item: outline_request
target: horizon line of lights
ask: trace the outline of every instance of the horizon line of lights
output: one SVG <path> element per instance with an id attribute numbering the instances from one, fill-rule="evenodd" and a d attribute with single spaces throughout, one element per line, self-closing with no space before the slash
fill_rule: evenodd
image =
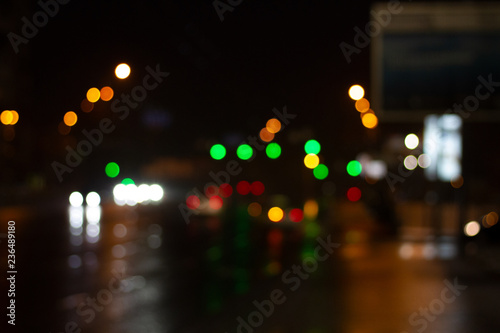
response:
<path id="1" fill-rule="evenodd" d="M 85 198 L 85 203 L 90 207 L 95 207 L 99 206 L 101 202 L 101 198 L 97 192 L 92 191 L 87 194 Z M 76 191 L 75 191 L 70 194 L 69 198 L 69 202 L 72 207 L 79 207 L 83 206 L 84 201 L 84 197 L 83 196 L 80 192 Z"/>
<path id="2" fill-rule="evenodd" d="M 279 144 L 270 142 L 274 140 L 276 134 L 282 129 L 282 125 L 280 121 L 276 118 L 271 118 L 266 122 L 266 126 L 261 129 L 259 133 L 259 137 L 261 141 L 267 143 L 266 150 L 266 154 L 269 158 L 273 159 L 277 159 L 281 154 L 281 147 Z M 244 160 L 248 160 L 252 158 L 254 154 L 254 149 L 250 145 L 246 143 L 241 143 L 236 149 L 236 154 L 239 159 Z M 219 143 L 216 143 L 210 147 L 209 152 L 210 156 L 215 160 L 221 160 L 226 157 L 227 151 L 225 146 Z"/>
<path id="3" fill-rule="evenodd" d="M 126 205 L 130 206 L 134 206 L 138 204 L 147 204 L 151 202 L 155 203 L 159 202 L 163 199 L 164 195 L 164 191 L 162 187 L 158 184 L 154 184 L 150 185 L 146 184 L 142 184 L 138 186 L 130 183 L 128 184 L 119 183 L 113 187 L 113 196 L 115 204 L 122 206 Z"/>

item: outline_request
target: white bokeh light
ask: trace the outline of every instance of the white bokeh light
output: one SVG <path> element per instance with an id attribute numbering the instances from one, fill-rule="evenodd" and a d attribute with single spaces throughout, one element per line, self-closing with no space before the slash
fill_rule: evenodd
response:
<path id="1" fill-rule="evenodd" d="M 430 157 L 426 154 L 420 154 L 418 158 L 418 165 L 422 168 L 427 168 L 430 166 L 431 162 L 431 161 Z"/>
<path id="2" fill-rule="evenodd" d="M 124 63 L 122 63 L 118 65 L 115 70 L 115 74 L 119 79 L 123 79 L 127 78 L 130 74 L 131 71 L 130 66 Z"/>
<path id="3" fill-rule="evenodd" d="M 399 256 L 403 259 L 407 260 L 411 258 L 414 254 L 414 250 L 412 244 L 408 243 L 405 243 L 401 245 L 398 252 L 399 252 Z"/>
<path id="4" fill-rule="evenodd" d="M 83 202 L 83 197 L 81 193 L 76 191 L 72 193 L 71 193 L 69 197 L 69 201 L 71 206 L 75 207 L 79 207 L 82 206 Z"/>
<path id="5" fill-rule="evenodd" d="M 410 155 L 404 159 L 404 166 L 409 170 L 413 170 L 417 167 L 418 163 L 416 156 Z"/>
<path id="6" fill-rule="evenodd" d="M 113 194 L 116 199 L 125 200 L 126 198 L 126 186 L 123 184 L 117 184 L 113 189 Z"/>
<path id="7" fill-rule="evenodd" d="M 150 186 L 146 184 L 141 184 L 138 188 L 138 197 L 139 203 L 145 203 L 149 201 L 150 199 Z"/>
<path id="8" fill-rule="evenodd" d="M 405 142 L 405 146 L 409 149 L 415 149 L 419 144 L 419 140 L 418 136 L 412 133 L 406 136 L 404 142 Z"/>
<path id="9" fill-rule="evenodd" d="M 156 184 L 154 184 L 150 186 L 150 199 L 153 201 L 160 201 L 163 197 L 164 193 L 163 189 L 160 185 Z"/>
<path id="10" fill-rule="evenodd" d="M 373 160 L 366 163 L 366 168 L 364 165 L 365 172 L 367 176 L 373 179 L 379 180 L 385 177 L 387 173 L 387 166 L 385 162 L 381 160 Z"/>
<path id="11" fill-rule="evenodd" d="M 98 193 L 94 192 L 91 192 L 87 194 L 86 198 L 86 202 L 88 206 L 94 207 L 99 205 L 101 200 L 101 199 Z"/>
<path id="12" fill-rule="evenodd" d="M 130 184 L 126 185 L 122 184 L 119 184 L 114 187 L 113 192 L 114 200 L 117 205 L 121 206 L 125 205 L 134 206 L 139 203 L 143 204 L 147 204 L 149 201 L 153 201 L 157 202 L 163 199 L 164 195 L 164 190 L 160 185 L 156 184 L 151 185 L 143 184 L 137 186 L 134 184 Z"/>
<path id="13" fill-rule="evenodd" d="M 349 95 L 351 99 L 356 100 L 363 98 L 364 94 L 364 89 L 359 85 L 355 85 L 351 86 L 348 92 Z"/>
<path id="14" fill-rule="evenodd" d="M 471 237 L 475 236 L 479 233 L 480 229 L 480 224 L 476 221 L 469 221 L 464 227 L 464 231 L 465 235 Z"/>
<path id="15" fill-rule="evenodd" d="M 130 206 L 134 206 L 137 205 L 139 198 L 139 194 L 138 187 L 134 184 L 127 184 L 126 187 L 125 191 L 126 193 L 126 204 Z"/>

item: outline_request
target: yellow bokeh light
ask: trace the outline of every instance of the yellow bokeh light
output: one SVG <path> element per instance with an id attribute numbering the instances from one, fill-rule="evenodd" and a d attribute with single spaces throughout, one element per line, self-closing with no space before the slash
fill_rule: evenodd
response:
<path id="1" fill-rule="evenodd" d="M 304 216 L 310 219 L 314 219 L 317 217 L 319 209 L 317 201 L 313 199 L 309 199 L 311 200 L 307 200 L 304 205 Z"/>
<path id="2" fill-rule="evenodd" d="M 370 114 L 376 115 L 375 114 L 375 112 L 371 109 L 369 109 L 363 112 L 360 112 L 360 119 L 362 119 L 365 115 Z"/>
<path id="3" fill-rule="evenodd" d="M 315 154 L 308 154 L 304 159 L 304 163 L 307 168 L 312 169 L 316 168 L 319 164 L 319 157 Z"/>
<path id="4" fill-rule="evenodd" d="M 6 125 L 10 125 L 14 118 L 14 117 L 11 111 L 9 110 L 4 110 L 0 115 L 0 120 L 2 124 Z"/>
<path id="5" fill-rule="evenodd" d="M 10 124 L 10 125 L 14 125 L 18 122 L 19 118 L 19 114 L 15 110 L 11 110 L 11 115 L 12 113 L 13 118 Z"/>
<path id="6" fill-rule="evenodd" d="M 274 118 L 267 120 L 266 127 L 267 131 L 274 134 L 279 132 L 281 128 L 281 123 L 278 119 Z"/>
<path id="7" fill-rule="evenodd" d="M 282 209 L 278 207 L 273 207 L 268 211 L 268 215 L 269 219 L 273 222 L 279 222 L 283 219 L 284 215 L 284 213 Z"/>
<path id="8" fill-rule="evenodd" d="M 71 126 L 70 127 L 75 125 L 77 121 L 77 117 L 76 113 L 72 111 L 68 111 L 64 116 L 64 122 L 67 126 Z"/>
<path id="9" fill-rule="evenodd" d="M 100 90 L 94 87 L 88 90 L 86 96 L 88 101 L 92 103 L 94 103 L 98 101 L 100 97 Z"/>
<path id="10" fill-rule="evenodd" d="M 130 65 L 124 64 L 126 63 L 121 63 L 116 67 L 115 72 L 116 77 L 120 79 L 124 79 L 128 77 L 130 74 L 131 70 L 129 66 Z"/>
<path id="11" fill-rule="evenodd" d="M 273 140 L 275 135 L 273 133 L 269 132 L 267 128 L 262 128 L 262 129 L 259 134 L 261 140 L 265 142 L 269 142 Z"/>
<path id="12" fill-rule="evenodd" d="M 363 98 L 360 99 L 355 102 L 355 107 L 357 111 L 362 113 L 368 111 L 370 108 L 370 103 L 367 99 Z"/>
<path id="13" fill-rule="evenodd" d="M 114 95 L 114 92 L 112 88 L 108 86 L 101 88 L 100 92 L 100 96 L 103 101 L 108 101 L 112 99 Z"/>
<path id="14" fill-rule="evenodd" d="M 356 101 L 359 100 L 364 97 L 364 89 L 359 85 L 355 85 L 351 86 L 348 93 L 351 99 L 356 100 Z"/>
<path id="15" fill-rule="evenodd" d="M 378 124 L 378 119 L 375 114 L 371 113 L 366 113 L 362 118 L 362 124 L 367 128 L 375 128 Z"/>

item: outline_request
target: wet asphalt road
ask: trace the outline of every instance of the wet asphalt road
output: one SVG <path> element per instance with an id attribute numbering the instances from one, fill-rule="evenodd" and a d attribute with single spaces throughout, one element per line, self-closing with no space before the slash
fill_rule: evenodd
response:
<path id="1" fill-rule="evenodd" d="M 198 216 L 188 225 L 182 221 L 174 205 L 122 207 L 107 203 L 93 211 L 58 208 L 32 218 L 17 221 L 17 236 L 16 327 L 5 325 L 9 332 L 226 332 L 298 332 L 305 333 L 337 332 L 354 333 L 403 332 L 499 332 L 500 320 L 496 313 L 500 305 L 500 276 L 472 260 L 441 259 L 437 256 L 429 260 L 418 254 L 422 249 L 421 244 L 404 243 L 396 239 L 380 241 L 346 240 L 342 233 L 323 222 L 307 225 L 285 227 L 244 217 L 236 206 L 234 215 Z M 329 238 L 339 246 L 325 246 Z M 404 255 L 412 245 L 413 255 Z"/>

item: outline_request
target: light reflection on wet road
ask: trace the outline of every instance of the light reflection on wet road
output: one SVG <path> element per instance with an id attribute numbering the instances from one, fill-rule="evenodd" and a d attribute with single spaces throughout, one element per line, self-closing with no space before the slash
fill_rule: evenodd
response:
<path id="1" fill-rule="evenodd" d="M 252 220 L 237 207 L 222 218 L 217 216 L 197 216 L 190 225 L 167 218 L 175 215 L 175 206 L 121 207 L 110 204 L 97 207 L 71 208 L 24 231 L 22 240 L 40 244 L 40 251 L 29 254 L 23 251 L 19 256 L 25 270 L 19 287 L 22 291 L 19 297 L 30 301 L 29 306 L 19 308 L 20 318 L 30 318 L 19 325 L 31 330 L 51 332 L 77 331 L 88 332 L 304 332 L 316 333 L 327 332 L 361 333 L 396 332 L 415 332 L 424 327 L 426 332 L 495 332 L 500 328 L 493 310 L 500 306 L 500 288 L 494 277 L 483 273 L 476 267 L 437 257 L 426 258 L 424 254 L 433 252 L 424 244 L 394 241 L 369 242 L 361 238 L 355 241 L 333 236 L 340 245 L 324 262 L 317 261 L 317 267 L 310 261 L 318 244 L 317 237 L 327 238 L 329 232 L 322 224 L 312 223 L 292 228 L 285 228 Z M 447 282 L 456 279 L 468 287 L 453 302 L 445 303 L 441 311 L 438 303 Z M 269 316 L 256 314 L 255 300 L 265 308 L 274 290 L 279 290 L 281 303 L 275 304 Z M 438 310 L 424 325 L 423 315 L 415 315 L 412 327 L 409 321 L 411 314 L 433 304 Z M 306 278 L 292 270 L 295 264 L 304 267 L 307 260 L 311 271 Z M 42 223 L 52 223 L 55 232 L 48 234 Z M 284 278 L 287 271 L 299 281 L 298 285 Z"/>

